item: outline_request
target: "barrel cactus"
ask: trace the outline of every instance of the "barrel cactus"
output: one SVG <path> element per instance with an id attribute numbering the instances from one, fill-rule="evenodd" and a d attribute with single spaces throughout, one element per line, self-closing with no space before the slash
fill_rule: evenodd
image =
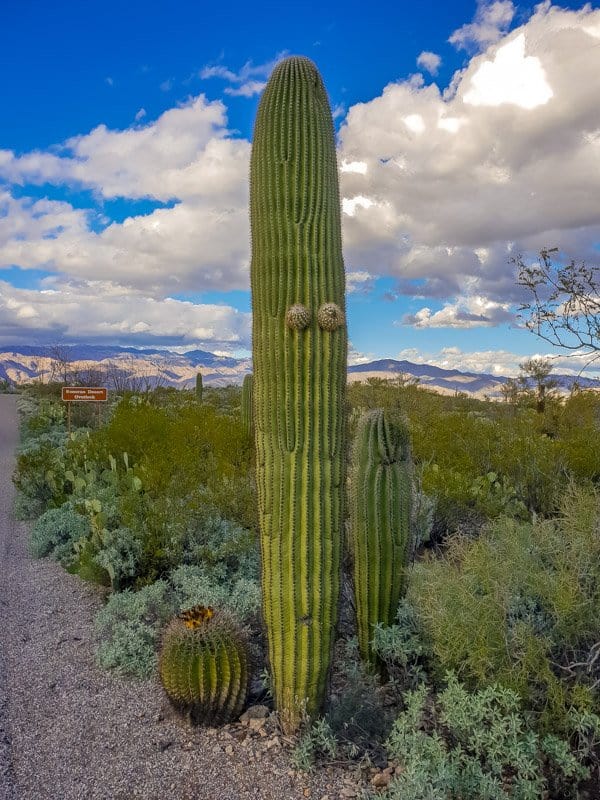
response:
<path id="1" fill-rule="evenodd" d="M 192 723 L 209 726 L 223 724 L 239 716 L 247 697 L 249 682 L 249 670 L 247 640 L 243 631 L 230 615 L 222 611 L 213 611 L 211 607 L 196 606 L 183 612 L 169 623 L 164 631 L 159 658 L 159 675 L 164 688 L 171 702 L 180 712 L 188 715 Z"/>
<path id="2" fill-rule="evenodd" d="M 253 431 L 253 378 L 252 374 L 248 374 L 244 377 L 242 385 L 241 408 L 241 415 L 242 425 L 246 435 L 251 436 Z"/>
<path id="3" fill-rule="evenodd" d="M 202 403 L 203 391 L 203 383 L 202 374 L 198 371 L 196 378 L 196 387 L 195 389 L 197 402 Z"/>
<path id="4" fill-rule="evenodd" d="M 345 432 L 344 417 L 347 346 L 345 315 L 345 281 L 341 242 L 340 205 L 333 123 L 327 96 L 317 67 L 305 57 L 290 57 L 277 64 L 263 93 L 257 114 L 251 160 L 250 203 L 252 242 L 251 281 L 252 294 L 255 433 L 262 561 L 262 593 L 275 701 L 285 731 L 296 730 L 304 712 L 311 716 L 319 710 L 326 694 L 339 602 L 343 505 Z"/>
<path id="5" fill-rule="evenodd" d="M 362 658 L 376 667 L 377 661 L 371 646 L 374 626 L 379 623 L 390 625 L 394 622 L 400 598 L 405 588 L 407 563 L 411 550 L 411 521 L 412 475 L 408 431 L 403 423 L 387 419 L 382 408 L 364 414 L 359 420 L 353 448 L 350 494 L 351 545 L 353 552 L 354 585 L 359 647 Z"/>

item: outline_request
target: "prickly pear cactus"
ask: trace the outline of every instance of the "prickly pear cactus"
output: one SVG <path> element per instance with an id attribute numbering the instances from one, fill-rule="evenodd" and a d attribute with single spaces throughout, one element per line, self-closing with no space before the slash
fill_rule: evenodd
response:
<path id="1" fill-rule="evenodd" d="M 242 385 L 241 410 L 241 415 L 242 425 L 247 436 L 251 436 L 253 432 L 253 378 L 252 374 L 249 374 L 244 377 Z"/>
<path id="2" fill-rule="evenodd" d="M 188 715 L 192 723 L 207 726 L 218 726 L 238 717 L 246 700 L 249 682 L 249 672 L 246 637 L 234 620 L 222 611 L 213 611 L 211 607 L 196 606 L 183 612 L 169 623 L 164 631 L 159 658 L 159 675 L 164 688 L 173 705 L 182 713 Z"/>
<path id="3" fill-rule="evenodd" d="M 373 628 L 378 623 L 389 625 L 394 622 L 400 598 L 405 588 L 407 563 L 411 550 L 411 522 L 412 478 L 408 431 L 404 424 L 386 419 L 383 409 L 377 409 L 363 415 L 359 420 L 353 448 L 350 493 L 351 544 L 353 552 L 354 588 L 360 653 L 365 660 L 376 666 L 377 660 L 372 650 Z"/>
<path id="4" fill-rule="evenodd" d="M 275 699 L 283 726 L 289 732 L 297 728 L 304 711 L 311 715 L 318 711 L 326 692 L 338 610 L 344 476 L 344 414 L 347 344 L 339 195 L 333 123 L 326 93 L 316 66 L 307 58 L 291 57 L 276 66 L 261 99 L 256 121 L 252 153 L 250 206 L 252 238 L 251 284 L 252 288 L 255 432 L 262 559 L 262 592 Z"/>

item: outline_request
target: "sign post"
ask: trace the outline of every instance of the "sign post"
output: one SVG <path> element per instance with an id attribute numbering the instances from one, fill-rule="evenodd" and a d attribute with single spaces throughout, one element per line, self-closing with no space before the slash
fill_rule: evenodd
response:
<path id="1" fill-rule="evenodd" d="M 67 403 L 68 432 L 70 433 L 71 427 L 71 402 L 95 402 L 97 411 L 97 424 L 100 428 L 100 403 L 108 400 L 108 392 L 106 387 L 62 387 L 62 400 Z"/>

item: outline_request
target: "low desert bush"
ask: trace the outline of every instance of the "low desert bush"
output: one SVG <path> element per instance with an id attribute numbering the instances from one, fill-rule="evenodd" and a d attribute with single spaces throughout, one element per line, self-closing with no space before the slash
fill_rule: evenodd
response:
<path id="1" fill-rule="evenodd" d="M 588 769 L 581 763 L 582 753 L 573 750 L 569 742 L 554 735 L 541 736 L 530 728 L 522 711 L 518 694 L 496 683 L 478 691 L 468 691 L 451 672 L 446 677 L 447 687 L 437 695 L 430 693 L 424 684 L 406 694 L 404 700 L 405 708 L 395 722 L 387 744 L 390 759 L 396 760 L 400 769 L 383 796 L 388 800 L 498 800 L 538 800 L 552 790 L 552 797 L 565 799 L 577 796 L 577 784 L 588 776 Z"/>
<path id="2" fill-rule="evenodd" d="M 137 591 L 126 590 L 112 594 L 105 605 L 96 615 L 96 626 L 99 634 L 98 661 L 102 667 L 141 678 L 150 676 L 156 670 L 156 656 L 161 628 L 174 614 L 198 604 L 227 609 L 243 624 L 254 620 L 260 605 L 260 588 L 258 582 L 247 579 L 234 574 L 227 578 L 226 568 L 219 565 L 211 568 L 199 566 L 182 566 L 173 571 L 166 580 L 159 580 Z"/>
<path id="3" fill-rule="evenodd" d="M 88 519 L 75 511 L 70 504 L 66 503 L 60 508 L 50 509 L 41 515 L 32 525 L 29 542 L 29 548 L 32 555 L 37 559 L 48 555 L 66 566 L 74 557 L 74 544 L 89 535 L 90 527 Z"/>
<path id="4" fill-rule="evenodd" d="M 593 492 L 571 487 L 564 498 L 558 519 L 525 523 L 506 518 L 494 522 L 477 540 L 455 537 L 442 557 L 424 560 L 414 568 L 408 598 L 418 613 L 433 654 L 438 677 L 449 669 L 454 671 L 473 688 L 497 682 L 516 692 L 541 727 L 560 731 L 566 728 L 566 713 L 571 706 L 598 709 L 598 678 L 588 666 L 600 637 L 600 574 L 599 497 Z"/>

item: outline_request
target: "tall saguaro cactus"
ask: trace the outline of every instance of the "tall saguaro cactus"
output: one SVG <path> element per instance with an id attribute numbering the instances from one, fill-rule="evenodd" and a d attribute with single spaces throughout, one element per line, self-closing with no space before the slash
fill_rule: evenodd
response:
<path id="1" fill-rule="evenodd" d="M 371 646 L 374 626 L 378 623 L 393 624 L 400 598 L 405 587 L 407 562 L 411 546 L 411 514 L 412 482 L 408 432 L 404 425 L 387 419 L 382 408 L 363 414 L 359 421 L 354 443 L 350 495 L 351 535 L 354 565 L 354 585 L 360 655 L 374 666 L 377 662 Z"/>
<path id="2" fill-rule="evenodd" d="M 252 435 L 253 429 L 253 374 L 248 374 L 243 378 L 241 401 L 241 418 L 243 429 L 248 436 Z"/>
<path id="3" fill-rule="evenodd" d="M 196 398 L 199 403 L 201 403 L 203 398 L 203 382 L 202 373 L 198 372 L 196 378 L 196 385 L 195 390 L 196 394 Z"/>
<path id="4" fill-rule="evenodd" d="M 347 343 L 339 194 L 333 124 L 325 89 L 315 65 L 304 57 L 290 57 L 276 66 L 263 93 L 256 120 L 251 161 L 250 205 L 252 238 L 251 284 L 252 288 L 255 432 L 262 561 L 262 592 L 275 699 L 285 730 L 291 731 L 298 727 L 303 711 L 313 715 L 321 706 L 326 690 L 337 617 L 339 595 L 344 475 L 344 425 Z"/>

